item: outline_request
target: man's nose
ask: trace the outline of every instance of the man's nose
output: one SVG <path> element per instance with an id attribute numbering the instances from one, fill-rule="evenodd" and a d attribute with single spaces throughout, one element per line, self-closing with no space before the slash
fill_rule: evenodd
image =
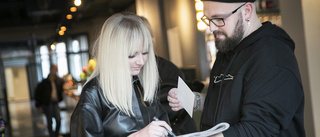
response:
<path id="1" fill-rule="evenodd" d="M 215 25 L 215 23 L 214 25 L 211 21 L 209 25 L 210 29 L 210 32 L 214 32 L 214 31 L 219 29 L 220 28 Z"/>

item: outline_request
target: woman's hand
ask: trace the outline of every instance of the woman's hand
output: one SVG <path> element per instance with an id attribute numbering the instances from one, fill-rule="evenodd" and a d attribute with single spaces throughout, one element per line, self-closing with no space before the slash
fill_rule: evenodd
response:
<path id="1" fill-rule="evenodd" d="M 168 136 L 168 134 L 166 130 L 166 129 L 170 131 L 172 131 L 171 127 L 164 121 L 152 121 L 151 123 L 144 128 L 128 136 L 131 137 L 164 137 Z"/>
<path id="2" fill-rule="evenodd" d="M 177 94 L 177 88 L 172 88 L 168 93 L 168 95 L 167 100 L 169 101 L 169 105 L 173 111 L 178 111 L 183 108 L 178 99 Z"/>

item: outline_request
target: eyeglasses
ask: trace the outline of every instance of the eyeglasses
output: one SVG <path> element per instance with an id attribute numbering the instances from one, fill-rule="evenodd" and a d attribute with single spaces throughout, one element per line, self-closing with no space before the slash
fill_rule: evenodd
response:
<path id="1" fill-rule="evenodd" d="M 205 16 L 201 17 L 201 20 L 208 26 L 210 26 L 210 22 L 212 22 L 215 26 L 220 27 L 221 27 L 225 26 L 225 22 L 224 20 L 230 16 L 237 12 L 238 8 L 239 9 L 247 3 L 245 3 L 243 4 L 227 15 L 225 17 L 221 18 L 217 18 L 209 19 Z"/>

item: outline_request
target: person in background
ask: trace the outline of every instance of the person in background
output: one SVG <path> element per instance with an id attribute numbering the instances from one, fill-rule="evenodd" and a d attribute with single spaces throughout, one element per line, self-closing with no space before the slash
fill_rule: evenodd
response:
<path id="1" fill-rule="evenodd" d="M 171 88 L 175 88 L 177 87 L 178 77 L 181 77 L 185 81 L 185 77 L 183 73 L 176 65 L 169 61 L 161 57 L 157 56 L 156 58 L 157 60 L 157 64 L 160 76 L 160 86 L 158 94 L 159 99 L 161 104 L 163 105 L 167 112 L 169 117 L 170 123 L 172 127 L 173 131 L 176 135 L 180 135 L 190 133 L 196 132 L 197 128 L 194 119 L 192 119 L 184 109 L 177 111 L 172 111 L 172 110 L 167 99 L 168 93 Z M 188 82 L 186 83 L 190 83 L 192 82 Z"/>
<path id="2" fill-rule="evenodd" d="M 47 121 L 47 126 L 50 136 L 51 137 L 58 137 L 59 135 L 60 128 L 61 122 L 60 111 L 59 104 L 63 99 L 63 86 L 64 82 L 62 78 L 61 78 L 57 75 L 58 69 L 56 65 L 52 64 L 50 66 L 50 72 L 47 77 L 47 78 L 43 80 L 36 86 L 35 93 L 36 109 L 37 107 L 38 111 L 45 114 Z M 56 123 L 55 131 L 54 129 L 52 125 L 53 125 L 52 118 L 54 118 Z"/>
<path id="3" fill-rule="evenodd" d="M 76 137 L 102 137 L 106 136 L 111 137 L 124 137 L 128 136 L 133 137 L 156 136 L 161 137 L 169 135 L 166 130 L 172 131 L 171 127 L 167 124 L 169 122 L 166 111 L 157 99 L 157 91 L 159 80 L 159 76 L 153 46 L 152 38 L 148 30 L 144 25 L 142 19 L 138 16 L 129 12 L 121 12 L 113 15 L 106 20 L 102 27 L 101 32 L 94 45 L 93 55 L 97 60 L 97 64 L 92 74 L 88 79 L 84 86 L 78 103 L 71 117 L 71 136 Z M 154 116 L 160 121 L 153 121 Z"/>
<path id="4" fill-rule="evenodd" d="M 203 108 L 201 119 L 201 130 L 206 130 L 221 122 L 226 122 L 230 124 L 230 128 L 222 133 L 215 136 L 218 137 L 301 137 L 305 137 L 304 122 L 303 118 L 304 108 L 304 94 L 297 62 L 294 53 L 295 44 L 288 34 L 281 28 L 268 22 L 260 23 L 257 14 L 255 4 L 255 0 L 202 0 L 204 5 L 202 21 L 208 25 L 215 38 L 215 43 L 218 50 L 217 57 L 210 75 L 210 81 L 206 97 L 196 93 L 195 102 L 195 108 L 199 109 Z M 182 109 L 176 94 L 177 89 L 171 89 L 168 96 L 169 104 L 175 111 Z"/>
<path id="5" fill-rule="evenodd" d="M 160 102 L 166 110 L 168 114 L 170 123 L 172 127 L 173 132 L 177 135 L 185 134 L 194 132 L 198 131 L 195 123 L 193 119 L 189 116 L 185 110 L 176 111 L 172 111 L 168 101 L 167 99 L 168 93 L 171 88 L 176 88 L 177 86 L 178 77 L 181 77 L 185 81 L 185 77 L 182 71 L 174 64 L 170 61 L 163 58 L 159 56 L 156 56 L 156 60 L 160 78 L 160 87 L 157 95 L 159 99 Z M 139 17 L 143 20 L 144 24 L 148 29 L 150 33 L 153 38 L 153 32 L 151 28 L 151 26 L 147 18 L 146 18 L 142 16 Z M 200 90 L 198 87 L 197 91 L 202 90 L 203 86 L 202 88 Z"/>

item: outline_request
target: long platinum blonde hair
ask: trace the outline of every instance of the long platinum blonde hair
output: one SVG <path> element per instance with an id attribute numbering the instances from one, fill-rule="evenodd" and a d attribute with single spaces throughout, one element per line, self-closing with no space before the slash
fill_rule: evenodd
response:
<path id="1" fill-rule="evenodd" d="M 97 60 L 97 64 L 92 75 L 88 79 L 88 81 L 97 76 L 99 76 L 99 83 L 103 91 L 105 97 L 108 102 L 112 104 L 121 111 L 130 116 L 135 116 L 132 107 L 132 93 L 133 95 L 132 77 L 129 64 L 129 56 L 137 52 L 142 45 L 144 51 L 148 51 L 148 58 L 138 75 L 141 83 L 144 89 L 144 101 L 152 103 L 155 98 L 159 80 L 159 76 L 153 47 L 152 37 L 148 29 L 144 24 L 142 19 L 138 16 L 132 13 L 126 12 L 115 14 L 106 20 L 102 27 L 100 34 L 94 44 L 92 54 Z"/>

